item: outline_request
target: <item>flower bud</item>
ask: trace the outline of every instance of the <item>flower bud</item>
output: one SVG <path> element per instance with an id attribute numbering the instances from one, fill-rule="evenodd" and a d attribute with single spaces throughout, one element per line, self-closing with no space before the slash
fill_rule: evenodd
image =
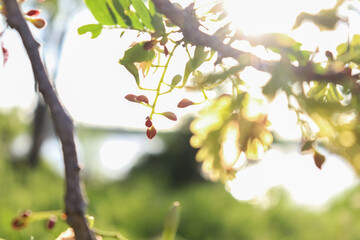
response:
<path id="1" fill-rule="evenodd" d="M 53 229 L 57 220 L 56 216 L 51 216 L 48 220 L 46 226 L 46 228 L 50 230 L 51 229 Z"/>
<path id="2" fill-rule="evenodd" d="M 136 97 L 136 100 L 140 102 L 145 102 L 143 103 L 149 104 L 149 102 L 148 98 L 144 95 L 140 95 Z"/>
<path id="3" fill-rule="evenodd" d="M 146 119 L 145 126 L 149 128 L 152 126 L 152 122 L 150 118 L 148 117 L 150 116 L 146 117 Z"/>
<path id="4" fill-rule="evenodd" d="M 137 96 L 133 94 L 129 94 L 125 96 L 125 100 L 126 99 L 131 102 L 137 102 Z"/>
<path id="5" fill-rule="evenodd" d="M 26 18 L 26 20 L 28 20 L 30 22 L 36 27 L 40 29 L 44 27 L 45 27 L 46 23 L 46 21 L 44 19 L 40 18 Z"/>
<path id="6" fill-rule="evenodd" d="M 184 108 L 194 104 L 195 103 L 190 100 L 185 98 L 183 99 L 178 103 L 177 107 L 180 108 Z"/>
<path id="7" fill-rule="evenodd" d="M 40 11 L 38 10 L 31 10 L 26 13 L 24 14 L 30 17 L 35 17 L 39 15 L 40 13 Z"/>
<path id="8" fill-rule="evenodd" d="M 146 50 L 150 50 L 156 45 L 157 41 L 155 40 L 150 40 L 152 41 L 148 41 L 144 43 L 143 48 Z"/>
<path id="9" fill-rule="evenodd" d="M 154 138 L 157 132 L 156 131 L 155 127 L 153 126 L 152 126 L 148 128 L 146 134 L 149 139 L 150 139 Z"/>
<path id="10" fill-rule="evenodd" d="M 177 116 L 172 112 L 164 112 L 160 114 L 162 114 L 162 115 L 169 119 L 173 121 L 176 121 L 177 120 Z"/>

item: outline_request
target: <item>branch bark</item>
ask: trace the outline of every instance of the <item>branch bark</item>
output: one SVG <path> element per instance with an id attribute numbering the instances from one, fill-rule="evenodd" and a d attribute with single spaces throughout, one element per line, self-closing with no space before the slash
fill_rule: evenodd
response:
<path id="1" fill-rule="evenodd" d="M 65 211 L 67 215 L 67 220 L 69 224 L 74 230 L 76 239 L 87 240 L 95 239 L 94 235 L 88 227 L 85 217 L 85 212 L 86 204 L 81 192 L 79 171 L 80 172 L 73 132 L 73 122 L 67 114 L 61 104 L 49 80 L 40 57 L 39 50 L 39 44 L 32 35 L 28 26 L 23 17 L 16 0 L 3 0 L 7 18 L 7 22 L 10 27 L 18 31 L 21 37 L 31 63 L 35 80 L 38 84 L 39 90 L 43 96 L 45 101 L 49 108 L 51 113 L 56 131 L 61 141 L 65 168 L 66 185 L 65 206 Z"/>
<path id="2" fill-rule="evenodd" d="M 214 50 L 218 52 L 219 57 L 223 58 L 230 57 L 242 62 L 243 61 L 248 63 L 255 68 L 261 71 L 267 71 L 270 66 L 272 66 L 272 63 L 259 58 L 256 56 L 232 47 L 223 43 L 218 37 L 200 31 L 199 27 L 201 24 L 192 15 L 190 9 L 182 9 L 176 6 L 168 0 L 152 0 L 158 11 L 166 16 L 171 22 L 179 27 L 183 35 L 185 40 L 190 43 L 195 45 L 199 45 L 209 47 Z"/>

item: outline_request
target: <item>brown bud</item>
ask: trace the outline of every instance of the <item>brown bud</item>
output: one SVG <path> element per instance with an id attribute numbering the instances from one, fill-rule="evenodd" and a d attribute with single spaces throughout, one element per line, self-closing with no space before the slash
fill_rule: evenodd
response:
<path id="1" fill-rule="evenodd" d="M 49 218 L 47 222 L 46 227 L 48 229 L 53 229 L 57 220 L 56 216 L 53 216 Z"/>
<path id="2" fill-rule="evenodd" d="M 178 103 L 177 107 L 180 108 L 184 108 L 194 104 L 195 103 L 190 100 L 185 98 L 183 99 Z"/>
<path id="3" fill-rule="evenodd" d="M 157 41 L 155 40 L 150 40 L 152 41 L 148 41 L 144 43 L 143 48 L 146 50 L 150 50 L 156 45 Z"/>
<path id="4" fill-rule="evenodd" d="M 40 11 L 38 10 L 31 10 L 26 13 L 24 14 L 31 17 L 35 17 L 39 15 L 40 13 Z"/>
<path id="5" fill-rule="evenodd" d="M 321 154 L 316 151 L 315 150 L 313 157 L 314 160 L 316 165 L 319 169 L 321 169 L 323 164 L 325 161 L 325 157 Z"/>
<path id="6" fill-rule="evenodd" d="M 40 29 L 44 27 L 45 27 L 46 23 L 46 21 L 44 19 L 40 18 L 26 18 L 26 20 L 30 21 L 34 26 Z"/>
<path id="7" fill-rule="evenodd" d="M 152 126 L 148 128 L 146 134 L 149 139 L 150 139 L 154 138 L 157 132 L 156 131 L 155 127 L 153 126 Z"/>
<path id="8" fill-rule="evenodd" d="M 177 116 L 172 112 L 164 112 L 160 114 L 162 114 L 162 115 L 169 119 L 173 121 L 176 121 L 177 120 Z"/>
<path id="9" fill-rule="evenodd" d="M 150 118 L 148 116 L 146 119 L 145 126 L 149 128 L 152 126 L 152 122 Z"/>
<path id="10" fill-rule="evenodd" d="M 332 52 L 328 51 L 326 51 L 325 54 L 327 58 L 331 61 L 335 61 L 334 60 Z"/>
<path id="11" fill-rule="evenodd" d="M 149 104 L 149 102 L 148 98 L 144 95 L 140 95 L 136 97 L 136 100 L 140 102 L 145 102 L 143 103 Z"/>
<path id="12" fill-rule="evenodd" d="M 125 96 L 125 100 L 126 99 L 129 101 L 133 102 L 137 102 L 137 96 L 133 94 L 129 94 Z"/>
<path id="13" fill-rule="evenodd" d="M 26 218 L 20 216 L 14 219 L 13 220 L 11 223 L 12 228 L 17 230 L 26 227 L 27 223 Z"/>
<path id="14" fill-rule="evenodd" d="M 168 56 L 169 52 L 168 48 L 164 45 L 164 52 L 165 56 Z"/>

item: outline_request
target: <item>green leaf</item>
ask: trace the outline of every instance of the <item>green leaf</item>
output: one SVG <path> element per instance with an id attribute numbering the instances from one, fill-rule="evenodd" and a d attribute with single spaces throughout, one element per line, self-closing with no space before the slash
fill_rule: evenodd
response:
<path id="1" fill-rule="evenodd" d="M 81 35 L 86 34 L 84 33 L 90 32 L 92 36 L 90 37 L 93 39 L 99 36 L 102 30 L 103 26 L 100 24 L 87 24 L 89 25 L 85 25 L 78 28 L 78 34 Z"/>
<path id="2" fill-rule="evenodd" d="M 124 27 L 130 26 L 131 27 L 132 27 L 132 23 L 128 16 L 125 13 L 124 8 L 121 4 L 119 0 L 112 0 L 114 8 L 115 8 L 117 12 L 120 16 L 124 22 Z"/>
<path id="3" fill-rule="evenodd" d="M 121 62 L 121 60 L 118 62 L 123 65 L 134 77 L 137 85 L 139 86 L 140 82 L 138 69 L 136 67 L 133 63 L 125 63 Z"/>
<path id="4" fill-rule="evenodd" d="M 178 74 L 179 75 L 175 75 L 172 80 L 171 84 L 171 88 L 172 88 L 176 87 L 179 82 L 181 81 L 182 77 L 182 76 Z"/>
<path id="5" fill-rule="evenodd" d="M 305 21 L 309 21 L 313 22 L 316 26 L 318 26 L 321 31 L 326 30 L 334 30 L 337 22 L 341 20 L 336 14 L 337 10 L 337 8 L 332 8 L 334 9 L 324 9 L 322 10 L 318 13 L 313 15 L 308 13 L 303 12 L 299 14 L 293 27 L 293 30 L 299 27 Z"/>
<path id="6" fill-rule="evenodd" d="M 162 16 L 158 13 L 156 13 L 152 16 L 152 20 L 151 22 L 155 29 L 155 32 L 159 34 L 157 35 L 164 35 L 166 30 L 165 31 L 165 27 Z"/>
<path id="7" fill-rule="evenodd" d="M 135 12 L 128 10 L 127 9 L 127 14 L 130 19 L 132 23 L 132 27 L 137 30 L 144 30 L 144 26 L 139 19 L 139 18 Z"/>
<path id="8" fill-rule="evenodd" d="M 126 51 L 125 50 L 124 56 L 121 60 L 121 62 L 127 64 L 127 63 L 142 62 L 146 61 L 153 60 L 155 56 L 155 52 L 153 49 L 145 50 L 144 47 L 144 43 L 142 42 L 143 43 L 138 43 L 136 44 Z"/>
<path id="9" fill-rule="evenodd" d="M 149 0 L 149 4 L 148 2 L 149 6 L 149 11 L 152 17 L 156 12 L 156 8 L 152 0 Z"/>
<path id="10" fill-rule="evenodd" d="M 155 57 L 155 52 L 153 49 L 147 50 L 144 49 L 144 43 L 137 43 L 125 52 L 123 58 L 118 62 L 121 64 L 133 75 L 135 79 L 137 84 L 139 85 L 139 75 L 138 70 L 134 64 L 134 63 L 138 63 L 148 61 L 152 61 Z"/>
<path id="11" fill-rule="evenodd" d="M 180 220 L 180 203 L 178 202 L 174 202 L 165 219 L 164 226 L 164 228 L 162 236 L 162 240 L 174 240 L 175 238 L 178 227 Z"/>
<path id="12" fill-rule="evenodd" d="M 116 24 L 118 23 L 118 22 L 114 13 L 112 9 L 108 3 L 106 1 L 106 6 L 108 10 L 111 17 Z"/>
<path id="13" fill-rule="evenodd" d="M 152 24 L 151 25 L 152 19 L 150 13 L 146 6 L 142 0 L 131 0 L 133 6 L 136 12 L 136 13 L 139 17 L 146 28 L 150 30 L 154 30 L 154 28 Z"/>
<path id="14" fill-rule="evenodd" d="M 116 23 L 110 11 L 109 10 L 109 5 L 108 5 L 106 0 L 85 0 L 85 2 L 91 12 L 95 18 L 100 24 L 105 25 L 115 25 Z"/>

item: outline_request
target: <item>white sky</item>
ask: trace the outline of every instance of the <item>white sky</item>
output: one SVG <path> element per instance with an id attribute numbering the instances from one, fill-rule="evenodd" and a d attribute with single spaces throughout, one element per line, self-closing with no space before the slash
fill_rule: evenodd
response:
<path id="1" fill-rule="evenodd" d="M 149 114 L 149 109 L 125 100 L 124 96 L 129 93 L 138 94 L 144 94 L 138 90 L 132 77 L 118 62 L 127 48 L 136 38 L 136 33 L 127 32 L 120 40 L 120 30 L 105 31 L 96 39 L 90 39 L 89 35 L 77 36 L 77 28 L 83 25 L 95 22 L 89 12 L 85 10 L 80 12 L 73 18 L 68 31 L 59 70 L 59 75 L 56 84 L 59 95 L 66 108 L 75 121 L 98 125 L 143 129 L 145 139 L 145 117 Z M 318 170 L 313 163 L 311 157 L 297 154 L 295 149 L 290 153 L 286 153 L 279 150 L 271 150 L 260 164 L 248 168 L 240 172 L 236 181 L 231 183 L 233 195 L 240 199 L 248 199 L 263 195 L 269 187 L 280 184 L 290 191 L 294 199 L 302 203 L 315 204 L 322 204 L 327 199 L 353 183 L 355 179 L 353 172 L 334 156 L 330 157 L 331 161 L 326 162 L 322 171 Z M 243 31 L 249 34 L 257 34 L 265 32 L 279 32 L 288 33 L 297 40 L 304 43 L 304 49 L 315 50 L 316 46 L 321 46 L 325 50 L 334 50 L 338 43 L 346 42 L 348 31 L 345 26 L 340 26 L 337 32 L 319 32 L 315 26 L 306 23 L 297 30 L 289 32 L 295 20 L 294 16 L 302 11 L 316 12 L 325 7 L 332 7 L 336 0 L 306 0 L 300 1 L 278 0 L 256 0 L 250 1 L 238 0 L 228 1 L 230 13 Z M 31 69 L 17 34 L 12 31 L 7 31 L 4 38 L 5 46 L 9 49 L 10 57 L 5 68 L 0 67 L 0 109 L 7 109 L 18 106 L 29 111 L 34 107 L 34 87 Z M 121 172 L 121 166 L 128 166 L 129 161 L 138 156 L 139 144 L 133 141 L 124 144 L 135 153 L 123 161 L 117 163 L 114 159 L 120 155 L 125 158 L 119 151 L 119 145 L 124 145 L 123 139 L 112 140 L 102 146 L 98 157 L 102 160 L 103 167 L 117 169 Z M 295 127 L 296 120 L 292 114 L 279 108 L 284 102 L 279 99 L 273 105 L 271 118 L 273 126 L 281 136 L 293 139 L 299 139 L 299 132 Z M 174 98 L 164 97 L 160 101 L 159 109 L 163 111 L 174 111 L 179 117 L 192 112 L 195 107 L 183 110 L 175 108 L 181 98 L 186 97 L 194 99 L 199 98 L 198 94 L 185 93 Z M 177 124 L 160 116 L 154 119 L 157 129 L 171 129 Z M 173 75 L 183 72 L 185 58 L 181 54 L 172 70 Z M 351 15 L 355 22 L 359 20 L 357 15 Z M 342 180 L 334 182 L 334 176 Z M 281 111 L 281 117 L 275 117 L 280 115 L 276 111 Z M 306 173 L 306 180 L 302 175 Z"/>

